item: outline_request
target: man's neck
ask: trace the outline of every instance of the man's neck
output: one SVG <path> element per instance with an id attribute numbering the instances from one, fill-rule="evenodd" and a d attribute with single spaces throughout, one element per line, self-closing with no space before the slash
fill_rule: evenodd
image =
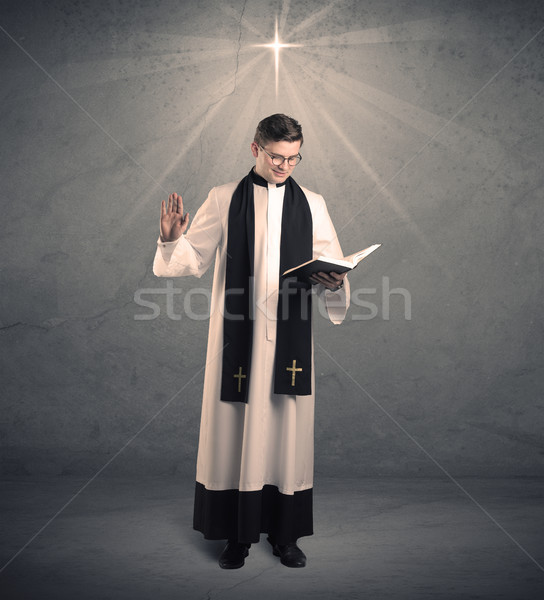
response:
<path id="1" fill-rule="evenodd" d="M 259 173 L 256 167 L 255 165 L 253 168 L 253 173 L 260 177 L 261 179 L 265 181 L 269 184 L 278 187 L 279 187 L 283 186 L 289 178 L 288 176 L 284 181 L 280 182 L 277 182 L 271 181 L 264 176 L 263 174 Z"/>

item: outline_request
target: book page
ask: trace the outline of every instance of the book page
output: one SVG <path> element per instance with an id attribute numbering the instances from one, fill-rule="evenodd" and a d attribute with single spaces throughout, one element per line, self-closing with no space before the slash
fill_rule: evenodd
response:
<path id="1" fill-rule="evenodd" d="M 376 250 L 382 244 L 375 244 L 363 250 L 353 254 L 346 257 L 345 258 L 346 261 L 350 261 L 354 266 L 357 264 L 367 256 Z"/>

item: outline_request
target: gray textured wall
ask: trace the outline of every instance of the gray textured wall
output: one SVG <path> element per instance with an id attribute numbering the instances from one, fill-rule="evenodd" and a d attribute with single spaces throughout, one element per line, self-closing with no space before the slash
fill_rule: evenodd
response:
<path id="1" fill-rule="evenodd" d="M 306 140 L 296 180 L 325 196 L 346 253 L 379 241 L 385 246 L 351 277 L 353 289 L 364 288 L 344 325 L 336 328 L 320 317 L 315 326 L 318 405 L 316 428 L 316 466 L 318 473 L 441 475 L 439 465 L 454 475 L 542 475 L 543 457 L 542 343 L 542 214 L 544 14 L 540 0 L 471 2 L 351 0 L 333 2 L 241 0 L 205 2 L 44 2 L 3 2 L 0 17 L 2 237 L 1 302 L 2 407 L 0 429 L 3 474 L 88 474 L 110 461 L 108 472 L 171 472 L 192 476 L 196 452 L 207 323 L 181 314 L 191 288 L 211 286 L 211 272 L 201 280 L 174 280 L 173 310 L 166 311 L 166 280 L 155 279 L 150 269 L 157 234 L 159 202 L 172 190 L 182 193 L 193 215 L 211 186 L 241 177 L 252 164 L 249 145 L 256 121 L 272 112 L 288 112 L 303 122 Z M 276 16 L 283 41 L 303 45 L 281 51 L 278 99 L 275 93 L 273 52 L 256 46 L 273 40 Z M 142 297 L 161 306 L 158 319 L 140 319 L 152 311 L 135 302 L 135 294 L 150 287 L 160 290 Z M 206 304 L 203 296 L 192 298 L 191 310 L 203 316 Z M 411 319 L 405 312 L 406 297 L 383 288 L 403 288 L 411 301 Z M 361 301 L 375 303 L 377 315 L 369 320 L 371 309 Z"/>

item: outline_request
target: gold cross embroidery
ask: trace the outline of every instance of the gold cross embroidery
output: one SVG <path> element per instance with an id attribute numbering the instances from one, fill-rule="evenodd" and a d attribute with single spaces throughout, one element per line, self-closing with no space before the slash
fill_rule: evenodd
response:
<path id="1" fill-rule="evenodd" d="M 233 377 L 238 379 L 238 392 L 241 392 L 241 380 L 247 377 L 246 376 L 242 374 L 242 367 L 239 367 L 239 371 L 238 374 L 234 374 Z"/>
<path id="2" fill-rule="evenodd" d="M 287 367 L 286 370 L 292 372 L 292 377 L 291 386 L 295 386 L 295 381 L 296 373 L 298 372 L 302 372 L 303 368 L 297 368 L 296 365 L 296 360 L 293 360 L 292 365 L 292 367 Z"/>

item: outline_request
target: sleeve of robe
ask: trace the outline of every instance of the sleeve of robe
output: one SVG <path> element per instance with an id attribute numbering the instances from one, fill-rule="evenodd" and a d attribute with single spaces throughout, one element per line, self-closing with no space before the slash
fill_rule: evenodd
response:
<path id="1" fill-rule="evenodd" d="M 313 214 L 313 257 L 316 258 L 321 255 L 335 257 L 344 257 L 335 229 L 329 214 L 323 197 L 319 195 L 319 201 Z M 349 279 L 345 276 L 343 287 L 334 293 L 321 284 L 315 285 L 317 295 L 321 303 L 325 305 L 328 318 L 335 324 L 340 324 L 344 319 L 349 306 L 350 292 Z"/>
<path id="2" fill-rule="evenodd" d="M 206 200 L 197 212 L 187 233 L 181 236 L 176 242 L 162 242 L 159 238 L 153 265 L 153 271 L 156 276 L 163 277 L 174 277 L 192 275 L 200 278 L 206 271 L 214 260 L 218 246 L 221 242 L 222 232 L 221 214 L 214 187 Z"/>

